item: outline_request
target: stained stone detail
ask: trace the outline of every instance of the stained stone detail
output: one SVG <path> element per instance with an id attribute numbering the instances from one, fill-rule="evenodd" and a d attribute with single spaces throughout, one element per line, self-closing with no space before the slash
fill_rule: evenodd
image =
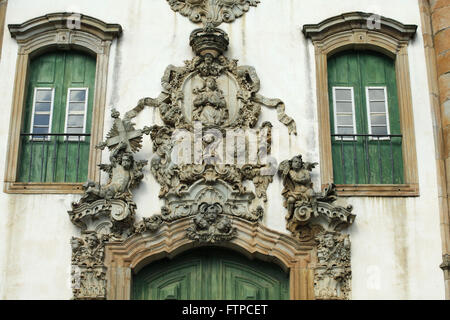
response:
<path id="1" fill-rule="evenodd" d="M 167 0 L 172 10 L 181 14 L 189 18 L 194 23 L 205 23 L 209 22 L 216 26 L 217 26 L 224 22 L 230 23 L 245 14 L 250 8 L 252 6 L 256 7 L 260 0 Z"/>
<path id="2" fill-rule="evenodd" d="M 317 252 L 318 264 L 315 270 L 314 290 L 316 299 L 339 300 L 349 299 L 351 290 L 351 281 L 350 240 L 348 235 L 337 233 L 339 232 L 325 232 L 319 234 L 316 238 L 318 243 L 317 248 Z"/>
<path id="3" fill-rule="evenodd" d="M 345 207 L 335 204 L 338 199 L 335 186 L 331 183 L 320 194 L 314 191 L 311 179 L 311 171 L 319 164 L 315 163 L 304 162 L 301 155 L 297 155 L 290 160 L 285 160 L 280 164 L 278 173 L 282 176 L 284 188 L 282 194 L 285 199 L 284 205 L 287 210 L 286 221 L 288 230 L 302 242 L 315 242 L 317 249 L 317 264 L 315 270 L 314 290 L 316 299 L 346 299 L 350 297 L 351 287 L 350 283 L 351 279 L 350 242 L 349 236 L 339 232 L 352 224 L 355 218 L 351 204 Z"/>
<path id="4" fill-rule="evenodd" d="M 100 235 L 95 232 L 86 232 L 80 237 L 73 237 L 71 241 L 72 253 L 72 288 L 74 299 L 78 300 L 87 299 L 106 299 L 106 268 L 104 265 L 104 243 L 108 240 L 108 236 L 104 235 Z"/>

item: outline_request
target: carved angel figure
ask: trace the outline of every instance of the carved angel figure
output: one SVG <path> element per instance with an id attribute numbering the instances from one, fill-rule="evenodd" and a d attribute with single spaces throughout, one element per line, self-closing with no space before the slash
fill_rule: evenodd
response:
<path id="1" fill-rule="evenodd" d="M 82 197 L 81 202 L 91 202 L 100 199 L 107 199 L 105 200 L 116 199 L 131 200 L 131 190 L 139 184 L 143 177 L 142 169 L 147 164 L 147 160 L 139 161 L 135 161 L 132 153 L 125 151 L 127 148 L 127 144 L 122 141 L 110 156 L 110 165 L 102 164 L 99 165 L 101 169 L 109 174 L 109 181 L 103 186 L 90 181 L 85 186 L 85 195 Z"/>
<path id="2" fill-rule="evenodd" d="M 288 209 L 288 213 L 286 219 L 291 219 L 296 209 L 302 207 L 310 207 L 314 210 L 317 202 L 316 199 L 310 172 L 318 164 L 316 163 L 303 162 L 301 154 L 289 160 L 284 161 L 280 164 L 278 173 L 282 175 L 284 188 L 282 194 L 285 199 L 284 206 Z"/>
<path id="3" fill-rule="evenodd" d="M 187 228 L 187 234 L 189 239 L 194 240 L 208 242 L 224 241 L 232 239 L 235 235 L 236 229 L 232 227 L 231 221 L 226 216 L 222 216 L 223 209 L 221 203 L 215 203 L 211 204 L 205 202 L 199 205 L 199 213 L 193 218 L 194 226 Z"/>

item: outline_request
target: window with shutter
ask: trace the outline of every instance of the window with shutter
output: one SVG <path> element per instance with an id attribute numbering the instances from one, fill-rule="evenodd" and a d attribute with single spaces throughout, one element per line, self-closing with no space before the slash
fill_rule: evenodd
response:
<path id="1" fill-rule="evenodd" d="M 87 54 L 75 51 L 55 51 L 38 56 L 31 60 L 28 82 L 28 91 L 26 97 L 25 114 L 21 134 L 21 146 L 19 162 L 18 182 L 37 182 L 42 183 L 63 182 L 72 183 L 86 181 L 89 161 L 90 130 L 94 87 L 96 64 L 95 58 Z"/>
<path id="2" fill-rule="evenodd" d="M 396 79 L 394 61 L 388 57 L 376 52 L 368 51 L 343 51 L 328 58 L 328 76 L 332 138 L 332 153 L 334 180 L 335 184 L 404 184 L 403 173 L 402 142 L 398 105 Z"/>

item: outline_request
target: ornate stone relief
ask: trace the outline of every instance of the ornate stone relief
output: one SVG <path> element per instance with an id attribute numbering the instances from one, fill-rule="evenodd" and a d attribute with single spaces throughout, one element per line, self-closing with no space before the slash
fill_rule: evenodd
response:
<path id="1" fill-rule="evenodd" d="M 350 241 L 349 236 L 338 232 L 353 223 L 355 216 L 352 212 L 352 206 L 343 207 L 335 204 L 337 199 L 335 186 L 331 183 L 322 193 L 316 193 L 313 189 L 313 184 L 311 180 L 311 171 L 318 163 L 303 162 L 301 154 L 281 163 L 278 171 L 282 178 L 284 187 L 282 194 L 285 199 L 284 205 L 288 212 L 286 216 L 287 228 L 302 242 L 314 241 L 317 246 L 317 265 L 315 269 L 315 276 L 314 287 L 316 299 L 349 299 L 351 288 L 350 284 L 351 276 L 350 251 Z"/>
<path id="2" fill-rule="evenodd" d="M 314 290 L 316 299 L 338 300 L 350 298 L 351 288 L 351 272 L 350 249 L 350 240 L 348 235 L 332 232 L 325 231 L 320 233 L 316 236 L 317 243 L 317 252 L 318 264 L 315 270 Z"/>
<path id="3" fill-rule="evenodd" d="M 144 98 L 121 118 L 117 111 L 112 111 L 113 125 L 105 141 L 97 146 L 101 149 L 109 148 L 111 164 L 99 164 L 100 168 L 108 174 L 109 180 L 103 185 L 89 181 L 84 186 L 85 192 L 79 202 L 73 203 L 69 215 L 72 222 L 81 229 L 81 236 L 72 238 L 73 293 L 75 299 L 106 299 L 106 269 L 103 250 L 106 242 L 122 242 L 133 235 L 146 233 L 146 236 L 163 233 L 162 226 L 175 221 L 189 220 L 190 224 L 185 230 L 187 239 L 197 242 L 215 243 L 236 240 L 238 222 L 244 220 L 258 224 L 264 214 L 263 206 L 267 199 L 267 189 L 277 171 L 268 160 L 271 151 L 272 125 L 268 122 L 257 125 L 262 106 L 277 108 L 279 122 L 287 126 L 289 133 L 297 134 L 294 120 L 285 114 L 282 100 L 265 98 L 259 94 L 260 81 L 253 67 L 243 66 L 223 55 L 228 45 L 228 37 L 224 31 L 210 26 L 193 31 L 190 41 L 196 56 L 182 67 L 168 66 L 161 81 L 164 90 L 156 99 Z M 335 188 L 332 184 L 321 193 L 314 193 L 310 172 L 318 163 L 305 163 L 300 156 L 281 163 L 278 170 L 283 180 L 284 188 L 282 192 L 287 210 L 287 227 L 299 241 L 317 247 L 317 259 L 314 282 L 316 299 L 347 299 L 350 291 L 350 244 L 349 237 L 338 232 L 354 221 L 351 206 L 343 207 L 336 204 Z M 135 153 L 139 151 L 145 134 L 150 135 L 154 153 L 149 169 L 160 185 L 159 196 L 165 201 L 160 213 L 135 222 L 136 205 L 133 201 L 132 191 L 141 181 L 146 160 L 135 160 Z M 136 130 L 132 121 L 146 106 L 158 108 L 164 124 Z M 252 156 L 250 146 L 255 151 Z"/>
<path id="4" fill-rule="evenodd" d="M 194 226 L 189 227 L 187 230 L 187 237 L 192 240 L 212 243 L 222 241 L 227 241 L 233 239 L 236 235 L 236 229 L 232 225 L 231 220 L 227 217 L 223 215 L 223 206 L 219 203 L 210 204 L 205 202 L 199 205 L 199 209 L 197 215 L 193 218 Z"/>
<path id="5" fill-rule="evenodd" d="M 108 241 L 122 241 L 132 234 L 136 205 L 132 199 L 132 189 L 138 186 L 143 177 L 143 167 L 147 164 L 147 160 L 135 160 L 133 153 L 137 152 L 142 146 L 142 135 L 149 134 L 150 128 L 146 127 L 142 130 L 135 130 L 134 125 L 130 120 L 137 114 L 133 111 L 129 112 L 122 119 L 117 111 L 113 110 L 111 114 L 114 121 L 112 128 L 108 134 L 106 140 L 97 147 L 102 149 L 107 146 L 110 151 L 110 164 L 99 164 L 100 168 L 107 173 L 109 178 L 105 185 L 89 181 L 83 187 L 85 192 L 80 201 L 72 204 L 72 209 L 68 213 L 72 222 L 81 229 L 81 237 L 72 237 L 72 275 L 73 293 L 75 299 L 106 299 L 106 285 L 104 259 L 104 244 Z"/>
<path id="6" fill-rule="evenodd" d="M 250 5 L 256 7 L 260 0 L 167 0 L 173 11 L 178 12 L 184 16 L 188 17 L 192 22 L 196 23 L 203 22 L 203 23 L 210 22 L 217 26 L 223 22 L 227 22 L 229 23 L 240 17 L 250 9 Z"/>
<path id="7" fill-rule="evenodd" d="M 182 217 L 198 215 L 199 210 L 198 205 L 203 202 L 210 204 L 219 203 L 225 215 L 236 216 L 256 222 L 263 214 L 262 203 L 268 200 L 266 191 L 276 171 L 266 160 L 271 148 L 271 124 L 265 121 L 260 128 L 256 128 L 262 105 L 277 108 L 278 119 L 288 127 L 289 133 L 297 134 L 294 120 L 285 114 L 285 107 L 283 101 L 276 99 L 268 99 L 258 94 L 260 87 L 260 81 L 253 67 L 247 66 L 238 66 L 237 60 L 231 60 L 223 55 L 228 45 L 228 37 L 224 31 L 210 26 L 192 31 L 190 43 L 196 56 L 182 67 L 168 66 L 161 81 L 164 90 L 157 99 L 147 98 L 141 99 L 137 108 L 145 106 L 158 107 L 165 126 L 152 126 L 150 136 L 153 142 L 154 157 L 151 162 L 151 171 L 161 187 L 159 195 L 166 202 L 162 215 L 145 219 L 136 229 L 141 232 L 158 230 L 156 225 Z M 257 146 L 253 163 L 248 161 L 250 140 L 246 132 L 252 130 Z M 233 138 L 229 141 L 228 136 L 236 137 L 241 140 L 235 144 Z M 247 189 L 247 182 L 253 183 L 253 191 Z M 241 157 L 242 161 L 235 161 Z"/>
<path id="8" fill-rule="evenodd" d="M 86 232 L 79 238 L 74 236 L 71 241 L 72 253 L 72 286 L 73 294 L 75 299 L 105 299 L 106 295 L 106 268 L 103 263 L 104 259 L 104 243 L 108 240 L 108 235 L 100 235 L 95 232 Z"/>

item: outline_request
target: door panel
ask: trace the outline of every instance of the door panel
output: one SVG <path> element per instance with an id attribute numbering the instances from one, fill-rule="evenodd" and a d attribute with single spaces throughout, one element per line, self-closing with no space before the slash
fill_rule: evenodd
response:
<path id="1" fill-rule="evenodd" d="M 158 263 L 151 268 L 144 269 L 134 281 L 133 286 L 133 295 L 134 299 L 143 300 L 189 300 L 200 299 L 201 293 L 198 286 L 200 282 L 202 271 L 202 263 L 198 258 L 194 258 L 179 264 L 172 267 L 162 265 Z"/>
<path id="2" fill-rule="evenodd" d="M 252 261 L 243 256 L 232 251 L 214 248 L 213 249 L 203 248 L 183 254 L 172 260 L 164 259 L 151 264 L 146 267 L 133 277 L 133 299 L 185 299 L 242 300 L 273 299 L 280 300 L 289 298 L 289 277 L 279 266 L 261 261 Z"/>

